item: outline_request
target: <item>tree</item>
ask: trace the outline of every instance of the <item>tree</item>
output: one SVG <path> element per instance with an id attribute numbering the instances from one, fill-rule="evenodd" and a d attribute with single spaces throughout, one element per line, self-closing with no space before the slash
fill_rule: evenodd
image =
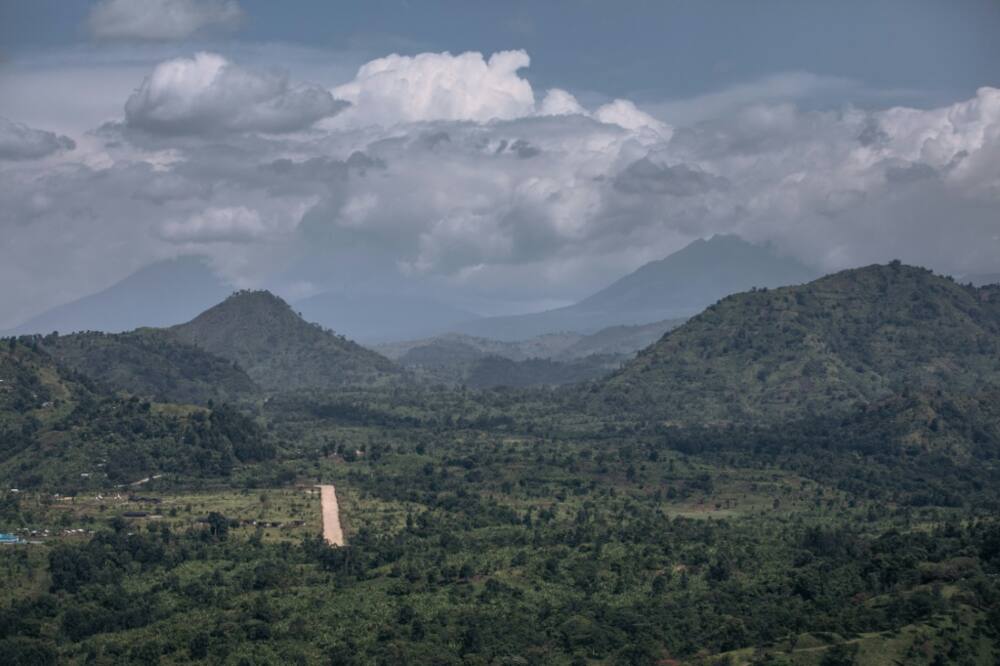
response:
<path id="1" fill-rule="evenodd" d="M 228 535 L 229 521 L 225 516 L 217 512 L 211 512 L 208 516 L 207 521 L 209 525 L 210 533 L 212 536 L 221 541 L 226 539 Z"/>

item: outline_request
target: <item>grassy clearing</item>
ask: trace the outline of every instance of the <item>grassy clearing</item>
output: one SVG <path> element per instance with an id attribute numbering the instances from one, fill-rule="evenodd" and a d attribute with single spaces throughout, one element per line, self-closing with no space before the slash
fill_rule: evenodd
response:
<path id="1" fill-rule="evenodd" d="M 140 529 L 150 525 L 166 524 L 174 531 L 181 531 L 201 525 L 200 520 L 212 512 L 220 513 L 232 521 L 231 534 L 240 538 L 256 535 L 268 542 L 295 541 L 321 532 L 322 525 L 318 490 L 309 485 L 285 488 L 173 492 L 162 492 L 149 487 L 130 491 L 119 489 L 71 497 L 34 494 L 23 494 L 20 499 L 23 519 L 23 525 L 7 527 L 27 538 L 47 542 L 85 539 L 99 524 L 116 517 L 122 517 Z"/>

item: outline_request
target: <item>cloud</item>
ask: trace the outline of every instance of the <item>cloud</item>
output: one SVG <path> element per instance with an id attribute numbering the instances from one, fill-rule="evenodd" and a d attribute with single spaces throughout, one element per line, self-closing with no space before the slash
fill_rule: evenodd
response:
<path id="1" fill-rule="evenodd" d="M 267 228 L 257 211 L 241 206 L 220 208 L 210 208 L 183 221 L 172 221 L 162 225 L 162 237 L 171 242 L 248 242 L 264 236 L 267 232 Z"/>
<path id="2" fill-rule="evenodd" d="M 637 108 L 635 104 L 630 101 L 622 99 L 617 99 L 609 103 L 601 106 L 593 114 L 595 118 L 602 122 L 618 125 L 630 130 L 646 130 L 654 132 L 665 140 L 670 137 L 672 130 L 669 126 Z"/>
<path id="3" fill-rule="evenodd" d="M 191 58 L 178 58 L 160 63 L 127 100 L 125 107 L 125 122 L 128 127 L 162 135 L 202 135 L 232 132 L 288 132 L 306 129 L 319 120 L 337 113 L 344 105 L 335 101 L 327 90 L 316 86 L 291 84 L 286 75 L 248 70 L 233 64 L 220 55 L 202 52 Z"/>
<path id="4" fill-rule="evenodd" d="M 176 40 L 186 38 L 208 29 L 234 29 L 244 17 L 237 0 L 102 0 L 91 8 L 87 21 L 90 32 L 94 37 L 102 39 L 151 40 Z"/>
<path id="5" fill-rule="evenodd" d="M 863 92 L 857 82 L 839 77 L 821 76 L 804 72 L 783 72 L 748 82 L 739 83 L 721 90 L 686 99 L 668 101 L 650 105 L 655 114 L 675 124 L 687 125 L 736 113 L 751 107 L 763 105 L 771 106 L 808 98 L 813 99 L 825 97 L 841 100 L 848 92 L 854 96 Z"/>
<path id="6" fill-rule="evenodd" d="M 590 112 L 568 91 L 553 87 L 537 104 L 532 85 L 518 73 L 531 64 L 528 54 L 521 50 L 496 52 L 487 59 L 479 52 L 468 52 L 457 55 L 449 53 L 424 53 L 411 57 L 394 54 L 368 62 L 360 68 L 353 81 L 333 88 L 334 96 L 352 105 L 332 123 L 331 127 L 391 126 L 421 122 L 456 121 L 486 122 L 540 116 L 581 115 L 660 138 L 669 138 L 671 131 L 669 126 L 637 108 L 632 101 L 616 99 Z"/>
<path id="7" fill-rule="evenodd" d="M 73 150 L 76 146 L 75 142 L 68 137 L 44 130 L 31 128 L 23 124 L 0 117 L 0 160 L 27 160 L 45 157 L 60 152 Z"/>
<path id="8" fill-rule="evenodd" d="M 570 93 L 556 89 L 536 96 L 513 62 L 503 65 L 479 56 L 467 77 L 454 77 L 459 56 L 430 55 L 449 75 L 418 86 L 406 64 L 404 86 L 379 88 L 389 101 L 380 109 L 358 96 L 350 110 L 313 125 L 315 115 L 296 111 L 281 133 L 258 108 L 296 88 L 209 55 L 175 61 L 140 86 L 126 121 L 93 134 L 76 151 L 55 161 L 0 161 L 0 282 L 19 286 L 0 295 L 0 309 L 9 324 L 49 305 L 94 291 L 148 262 L 182 253 L 207 254 L 228 280 L 240 284 L 310 284 L 317 290 L 354 285 L 419 285 L 478 309 L 504 309 L 504 304 L 571 300 L 597 289 L 646 261 L 663 257 L 695 238 L 725 232 L 768 242 L 818 268 L 833 269 L 896 258 L 958 273 L 996 272 L 1000 199 L 1000 90 L 985 87 L 970 98 L 935 108 L 805 110 L 788 101 L 754 102 L 724 115 L 670 127 L 623 100 L 587 110 Z M 505 118 L 485 111 L 480 102 L 521 81 L 529 87 Z M 480 85 L 474 80 L 492 67 L 505 84 Z"/>
<path id="9" fill-rule="evenodd" d="M 538 109 L 538 115 L 546 116 L 551 115 L 561 115 L 582 114 L 586 116 L 587 112 L 573 95 L 566 91 L 558 88 L 548 90 Z"/>
<path id="10" fill-rule="evenodd" d="M 350 102 L 352 106 L 341 118 L 344 123 L 392 125 L 398 123 L 434 120 L 454 120 L 483 121 L 515 118 L 531 114 L 534 110 L 534 95 L 530 83 L 518 75 L 518 70 L 529 66 L 530 58 L 525 51 L 504 51 L 495 53 L 486 61 L 481 53 L 468 52 L 457 55 L 446 53 L 423 53 L 412 57 L 395 54 L 368 62 L 359 69 L 353 81 L 335 88 L 333 92 L 336 97 Z"/>
<path id="11" fill-rule="evenodd" d="M 647 194 L 681 196 L 691 196 L 726 187 L 728 183 L 726 179 L 686 164 L 679 164 L 671 166 L 659 164 L 646 157 L 632 163 L 615 177 L 614 186 L 620 191 L 631 194 Z"/>

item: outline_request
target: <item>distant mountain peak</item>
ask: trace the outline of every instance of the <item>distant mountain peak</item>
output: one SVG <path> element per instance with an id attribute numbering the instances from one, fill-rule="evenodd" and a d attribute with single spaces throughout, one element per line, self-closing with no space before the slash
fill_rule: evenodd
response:
<path id="1" fill-rule="evenodd" d="M 13 332 L 20 334 L 84 331 L 121 332 L 143 327 L 162 327 L 184 322 L 223 298 L 232 290 L 212 270 L 206 258 L 195 255 L 188 255 L 152 263 L 134 272 L 110 287 L 88 296 L 53 308 L 16 327 Z"/>
<path id="2" fill-rule="evenodd" d="M 770 245 L 757 245 L 731 234 L 719 234 L 706 239 L 698 239 L 665 258 L 649 262 L 600 291 L 571 306 L 539 313 L 482 319 L 456 328 L 459 332 L 508 340 L 524 339 L 551 332 L 568 331 L 588 334 L 615 325 L 637 325 L 692 316 L 724 296 L 749 290 L 754 287 L 774 287 L 804 283 L 816 277 L 818 273 L 793 258 L 783 255 Z"/>

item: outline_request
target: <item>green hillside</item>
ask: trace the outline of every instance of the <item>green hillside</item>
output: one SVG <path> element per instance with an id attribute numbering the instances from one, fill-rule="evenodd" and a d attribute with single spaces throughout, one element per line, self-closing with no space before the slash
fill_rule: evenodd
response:
<path id="1" fill-rule="evenodd" d="M 463 382 L 471 388 L 509 387 L 522 388 L 544 386 L 557 386 L 580 383 L 599 378 L 616 369 L 626 357 L 609 355 L 603 356 L 595 355 L 566 362 L 547 359 L 527 359 L 519 362 L 496 356 L 484 357 L 471 364 Z"/>
<path id="2" fill-rule="evenodd" d="M 99 382 L 110 389 L 160 401 L 203 404 L 211 400 L 218 402 L 233 401 L 252 396 L 259 391 L 247 374 L 233 362 L 176 339 L 167 332 L 157 329 L 140 329 L 129 333 L 109 334 L 92 332 L 40 338 L 41 345 L 62 364 Z"/>
<path id="3" fill-rule="evenodd" d="M 0 530 L 25 540 L 0 549 L 0 651 L 10 663 L 527 664 L 797 664 L 995 664 L 1000 653 L 1000 388 L 997 377 L 1000 288 L 968 288 L 915 268 L 893 265 L 847 271 L 798 288 L 744 293 L 726 299 L 663 338 L 608 381 L 564 389 L 436 387 L 395 379 L 349 343 L 302 321 L 283 302 L 264 292 L 238 294 L 177 332 L 137 332 L 145 344 L 163 343 L 163 363 L 178 361 L 166 349 L 233 350 L 257 369 L 303 389 L 272 395 L 253 413 L 123 398 L 60 363 L 50 351 L 62 342 L 32 337 L 0 345 Z M 88 359 L 93 345 L 111 360 L 120 352 L 157 375 L 156 355 L 130 338 L 69 338 Z M 556 361 L 492 359 L 486 376 L 524 385 L 563 370 Z M 345 544 L 332 547 L 320 538 L 323 511 L 316 484 L 335 484 Z M 445 363 L 456 348 L 443 344 L 412 348 L 417 363 Z M 320 385 L 321 372 L 341 366 L 356 372 L 353 385 Z M 482 363 L 470 344 L 465 360 Z"/>
<path id="4" fill-rule="evenodd" d="M 362 385 L 376 385 L 402 376 L 402 371 L 389 360 L 349 340 L 304 320 L 285 302 L 267 291 L 242 291 L 234 294 L 221 303 L 206 311 L 190 322 L 167 329 L 177 339 L 237 363 L 258 385 L 267 390 L 286 390 L 306 388 L 328 388 Z"/>
<path id="5" fill-rule="evenodd" d="M 710 422 L 762 417 L 786 417 L 829 412 L 882 399 L 908 390 L 965 392 L 1000 383 L 1000 297 L 995 289 L 963 286 L 926 270 L 892 263 L 836 273 L 802 286 L 747 292 L 725 298 L 651 346 L 597 390 L 601 406 L 635 411 L 663 420 Z"/>
<path id="6" fill-rule="evenodd" d="M 65 368 L 32 338 L 6 339 L 0 347 L 0 481 L 1 487 L 27 489 L 41 486 L 67 492 L 85 488 L 102 488 L 160 474 L 183 475 L 187 477 L 226 477 L 239 465 L 273 458 L 276 444 L 252 419 L 225 405 L 210 409 L 153 403 L 135 398 L 120 398 L 109 394 L 83 376 Z"/>

